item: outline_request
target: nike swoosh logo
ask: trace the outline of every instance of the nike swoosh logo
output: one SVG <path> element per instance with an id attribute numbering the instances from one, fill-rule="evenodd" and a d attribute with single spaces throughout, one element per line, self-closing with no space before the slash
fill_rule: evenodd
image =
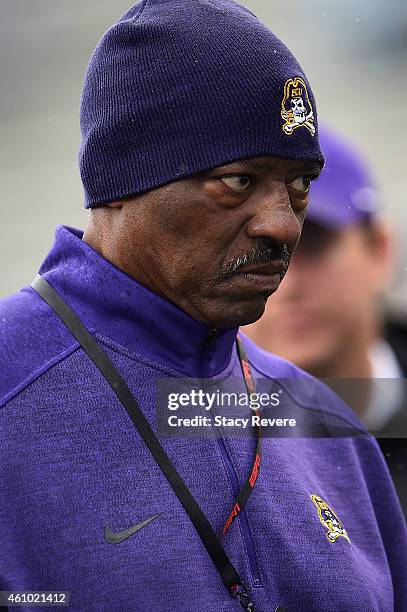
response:
<path id="1" fill-rule="evenodd" d="M 118 544 L 122 542 L 147 525 L 157 518 L 162 513 L 158 513 L 131 527 L 125 530 L 117 532 L 113 532 L 108 526 L 105 526 L 104 533 L 104 537 L 106 542 L 112 544 Z"/>

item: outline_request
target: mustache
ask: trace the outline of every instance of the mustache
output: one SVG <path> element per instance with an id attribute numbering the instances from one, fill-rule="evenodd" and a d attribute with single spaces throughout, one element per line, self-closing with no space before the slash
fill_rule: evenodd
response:
<path id="1" fill-rule="evenodd" d="M 281 261 L 283 269 L 281 279 L 285 274 L 290 262 L 291 256 L 290 249 L 286 243 L 278 243 L 271 239 L 266 239 L 249 251 L 235 258 L 221 268 L 216 276 L 217 280 L 222 279 L 234 274 L 241 267 L 248 264 L 260 264 L 273 262 L 277 260 Z"/>

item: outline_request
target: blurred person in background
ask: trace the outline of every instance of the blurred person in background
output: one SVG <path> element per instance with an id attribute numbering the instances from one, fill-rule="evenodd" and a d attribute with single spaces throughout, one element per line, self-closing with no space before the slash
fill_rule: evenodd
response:
<path id="1" fill-rule="evenodd" d="M 279 290 L 268 301 L 265 315 L 255 323 L 245 328 L 246 333 L 263 348 L 286 358 L 319 378 L 327 379 L 355 410 L 370 430 L 377 435 L 397 488 L 405 513 L 407 508 L 407 457 L 406 446 L 407 418 L 405 377 L 407 373 L 407 325 L 385 313 L 383 296 L 391 278 L 394 265 L 392 231 L 380 213 L 380 203 L 374 180 L 365 160 L 350 143 L 327 127 L 320 129 L 321 146 L 326 159 L 326 167 L 319 179 L 312 186 L 307 214 L 301 238 L 287 274 Z"/>

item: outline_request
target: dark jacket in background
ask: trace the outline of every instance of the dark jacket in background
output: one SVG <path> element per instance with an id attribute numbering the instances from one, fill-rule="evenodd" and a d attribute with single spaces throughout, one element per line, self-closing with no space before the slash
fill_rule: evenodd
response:
<path id="1" fill-rule="evenodd" d="M 407 517 L 407 324 L 400 319 L 389 317 L 385 324 L 384 336 L 394 352 L 404 376 L 403 382 L 405 391 L 400 409 L 390 420 L 378 436 L 378 442 L 383 452 L 396 487 L 405 516 Z"/>

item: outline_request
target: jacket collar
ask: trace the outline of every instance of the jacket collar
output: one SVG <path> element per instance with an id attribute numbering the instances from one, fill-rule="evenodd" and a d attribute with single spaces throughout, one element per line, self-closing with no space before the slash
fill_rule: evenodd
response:
<path id="1" fill-rule="evenodd" d="M 178 371 L 189 377 L 211 377 L 220 373 L 229 364 L 238 328 L 214 330 L 193 318 L 174 304 L 152 292 L 109 262 L 82 240 L 83 232 L 66 226 L 57 226 L 54 244 L 38 272 L 55 288 L 78 315 L 87 327 L 123 346 L 130 351 Z"/>

